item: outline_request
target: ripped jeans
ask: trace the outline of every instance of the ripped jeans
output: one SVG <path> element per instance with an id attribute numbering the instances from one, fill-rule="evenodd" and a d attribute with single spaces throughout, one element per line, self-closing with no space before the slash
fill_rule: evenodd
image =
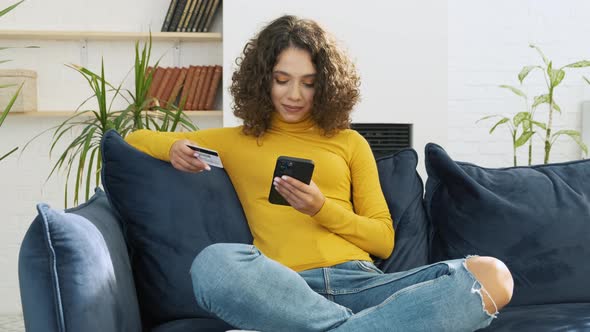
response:
<path id="1" fill-rule="evenodd" d="M 488 326 L 495 316 L 487 313 L 483 308 L 481 285 L 465 266 L 465 259 L 450 260 L 420 267 L 408 271 L 385 274 L 368 261 L 351 261 L 325 268 L 310 269 L 298 273 L 265 256 L 253 245 L 237 244 L 214 244 L 204 249 L 195 259 L 191 268 L 194 293 L 199 306 L 237 328 L 261 331 L 335 331 L 339 332 L 360 331 L 473 331 Z"/>

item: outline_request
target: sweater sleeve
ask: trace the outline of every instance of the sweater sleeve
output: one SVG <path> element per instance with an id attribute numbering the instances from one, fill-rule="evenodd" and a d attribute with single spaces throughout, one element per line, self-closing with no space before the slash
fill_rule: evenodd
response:
<path id="1" fill-rule="evenodd" d="M 170 161 L 169 151 L 174 142 L 181 139 L 186 139 L 193 140 L 192 136 L 193 132 L 159 132 L 145 129 L 141 129 L 133 132 L 126 136 L 125 141 L 142 152 L 146 153 L 155 158 L 166 161 Z"/>
<path id="2" fill-rule="evenodd" d="M 214 128 L 212 129 L 205 129 L 189 132 L 161 132 L 143 129 L 135 131 L 126 136 L 125 141 L 139 150 L 151 156 L 164 161 L 170 161 L 169 153 L 172 146 L 177 140 L 187 139 L 201 146 L 215 150 L 222 151 L 225 145 L 228 128 Z"/>
<path id="3" fill-rule="evenodd" d="M 349 165 L 351 171 L 352 189 L 352 197 L 354 212 L 349 210 L 335 201 L 328 198 L 318 213 L 312 217 L 317 222 L 331 231 L 341 236 L 371 254 L 384 259 L 388 258 L 392 254 L 394 243 L 394 232 L 391 216 L 380 185 L 376 163 L 368 142 L 357 132 L 352 132 L 349 144 L 351 154 Z"/>

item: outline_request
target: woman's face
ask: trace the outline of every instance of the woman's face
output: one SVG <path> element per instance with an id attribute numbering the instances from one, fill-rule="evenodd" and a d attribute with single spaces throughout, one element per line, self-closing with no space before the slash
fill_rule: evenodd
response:
<path id="1" fill-rule="evenodd" d="M 299 122 L 311 112 L 313 103 L 315 79 L 316 71 L 312 62 L 310 54 L 307 51 L 291 47 L 286 49 L 279 55 L 275 66 L 272 73 L 273 77 L 271 91 L 271 99 L 275 109 L 281 116 L 284 121 L 292 123 Z"/>

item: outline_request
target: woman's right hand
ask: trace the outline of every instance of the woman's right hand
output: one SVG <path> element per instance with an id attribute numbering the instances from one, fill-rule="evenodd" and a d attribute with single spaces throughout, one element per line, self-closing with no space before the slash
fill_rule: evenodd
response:
<path id="1" fill-rule="evenodd" d="M 170 150 L 170 161 L 173 167 L 179 170 L 187 172 L 198 173 L 204 170 L 210 171 L 211 170 L 210 166 L 198 158 L 198 153 L 187 146 L 187 144 L 194 145 L 198 145 L 188 140 L 185 139 L 176 141 L 172 146 Z"/>

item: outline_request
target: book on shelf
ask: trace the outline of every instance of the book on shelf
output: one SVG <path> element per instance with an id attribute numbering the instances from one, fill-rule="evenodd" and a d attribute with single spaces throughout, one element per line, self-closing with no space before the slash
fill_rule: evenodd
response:
<path id="1" fill-rule="evenodd" d="M 188 70 L 187 75 L 183 84 L 183 88 L 182 89 L 180 98 L 181 100 L 185 100 L 185 104 L 184 109 L 188 109 L 188 105 L 187 105 L 189 94 L 188 96 L 189 91 L 189 88 L 192 83 L 194 79 L 194 74 L 196 67 L 191 65 Z"/>
<path id="2" fill-rule="evenodd" d="M 190 4 L 189 9 L 180 29 L 180 32 L 187 32 L 191 16 L 192 16 L 196 6 L 198 2 L 198 0 L 190 0 L 191 3 Z"/>
<path id="3" fill-rule="evenodd" d="M 171 0 L 167 13 L 165 17 L 161 31 L 163 32 L 168 31 L 175 11 L 176 6 L 178 1 L 176 0 Z"/>
<path id="4" fill-rule="evenodd" d="M 188 72 L 188 67 L 184 67 L 180 69 L 180 72 L 178 77 L 172 90 L 170 95 L 167 100 L 166 99 L 167 103 L 174 103 L 177 99 L 182 88 L 182 86 L 184 82 Z"/>
<path id="5" fill-rule="evenodd" d="M 162 67 L 156 67 L 153 75 L 152 82 L 148 91 L 148 98 L 153 98 L 156 96 L 156 92 L 164 73 L 164 71 Z M 148 70 L 154 70 L 153 68 L 149 67 L 148 66 Z M 148 106 L 153 106 L 153 103 Z"/>
<path id="6" fill-rule="evenodd" d="M 179 24 L 183 13 L 187 3 L 187 0 L 177 0 L 177 2 L 176 6 L 174 10 L 174 13 L 172 17 L 170 25 L 167 31 L 176 31 L 177 28 Z"/>
<path id="7" fill-rule="evenodd" d="M 194 1 L 195 0 L 187 0 L 180 19 L 178 24 L 176 27 L 175 31 L 180 33 L 183 26 L 189 11 L 190 7 Z"/>
<path id="8" fill-rule="evenodd" d="M 222 75 L 222 66 L 218 65 L 217 64 L 214 68 L 213 76 L 211 84 L 208 92 L 207 93 L 207 98 L 206 100 L 204 109 L 207 110 L 211 110 L 213 106 L 217 92 L 218 87 L 220 83 Z"/>
<path id="9" fill-rule="evenodd" d="M 162 102 L 163 100 L 162 95 L 163 97 L 164 92 L 172 74 L 172 68 L 168 67 L 164 69 L 164 73 L 161 81 L 155 94 L 156 99 L 158 100 L 159 106 L 164 106 Z"/>
<path id="10" fill-rule="evenodd" d="M 209 12 L 206 21 L 203 26 L 202 32 L 208 32 L 211 26 L 214 16 L 217 11 L 217 9 L 219 6 L 220 0 L 213 0 L 213 4 L 210 11 Z"/>
<path id="11" fill-rule="evenodd" d="M 214 69 L 214 66 L 207 66 L 206 71 L 206 76 L 204 77 L 203 86 L 202 85 L 201 90 L 199 93 L 199 98 L 197 106 L 196 104 L 196 109 L 200 110 L 204 110 L 205 108 L 205 104 L 207 92 L 209 91 L 209 87 L 210 87 Z"/>
<path id="12" fill-rule="evenodd" d="M 197 32 L 197 28 L 196 28 L 201 21 L 205 11 L 207 7 L 210 0 L 202 0 L 202 2 L 196 17 L 195 20 L 191 26 L 191 32 Z"/>
<path id="13" fill-rule="evenodd" d="M 202 87 L 203 86 L 206 74 L 207 66 L 201 66 L 200 68 L 200 72 L 196 76 L 197 84 L 194 85 L 191 89 L 193 96 L 191 99 L 191 109 L 198 109 L 198 106 L 200 98 Z"/>
<path id="14" fill-rule="evenodd" d="M 191 15 L 186 31 L 188 32 L 192 32 L 192 28 L 194 25 L 196 21 L 198 15 L 204 3 L 204 1 L 202 0 L 197 0 L 197 3 L 194 10 Z"/>
<path id="15" fill-rule="evenodd" d="M 166 106 L 167 102 L 168 101 L 173 89 L 176 84 L 176 80 L 177 80 L 181 70 L 181 68 L 177 67 L 175 67 L 171 69 L 172 73 L 168 82 L 165 86 L 163 90 L 163 93 L 160 99 L 160 105 L 162 106 Z"/>
<path id="16" fill-rule="evenodd" d="M 166 107 L 172 104 L 179 105 L 185 99 L 184 110 L 212 110 L 221 80 L 222 72 L 222 66 L 218 65 L 202 66 L 196 66 L 192 65 L 187 67 L 158 67 L 156 68 L 148 67 L 147 72 L 154 72 L 154 77 L 147 96 L 156 98 L 159 106 Z"/>

